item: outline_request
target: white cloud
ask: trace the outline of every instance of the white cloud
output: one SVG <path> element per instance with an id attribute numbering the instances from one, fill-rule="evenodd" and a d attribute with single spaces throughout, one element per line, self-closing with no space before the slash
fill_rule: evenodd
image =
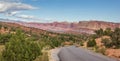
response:
<path id="1" fill-rule="evenodd" d="M 23 15 L 15 15 L 15 17 L 25 20 L 27 20 L 29 22 L 46 22 L 47 21 L 48 22 L 52 20 L 46 19 L 42 19 L 31 15 L 27 15 L 21 14 Z"/>
<path id="2" fill-rule="evenodd" d="M 12 11 L 14 12 L 5 13 L 6 16 L 14 16 L 19 13 L 21 12 L 19 11 Z"/>
<path id="3" fill-rule="evenodd" d="M 15 12 L 26 10 L 30 10 L 35 9 L 37 8 L 30 5 L 21 3 L 11 2 L 0 1 L 0 13 L 9 14 L 15 14 Z"/>
<path id="4" fill-rule="evenodd" d="M 49 21 L 44 19 L 43 19 L 30 15 L 20 14 L 23 12 L 21 11 L 28 10 L 32 10 L 37 9 L 37 8 L 27 4 L 21 3 L 20 4 L 20 0 L 0 0 L 0 13 L 2 13 L 6 15 L 7 16 L 11 16 L 16 18 L 17 19 L 28 21 Z M 33 0 L 36 1 L 38 0 Z"/>
<path id="5" fill-rule="evenodd" d="M 0 0 L 0 1 L 11 2 L 20 2 L 22 0 Z"/>
<path id="6" fill-rule="evenodd" d="M 15 17 L 25 19 L 36 20 L 41 20 L 41 19 L 31 15 L 15 15 Z"/>

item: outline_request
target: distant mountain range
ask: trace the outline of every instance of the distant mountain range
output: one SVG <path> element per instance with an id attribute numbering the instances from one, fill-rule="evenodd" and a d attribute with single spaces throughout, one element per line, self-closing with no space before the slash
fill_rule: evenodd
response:
<path id="1" fill-rule="evenodd" d="M 60 33 L 71 33 L 78 34 L 82 33 L 93 34 L 95 29 L 96 30 L 97 30 L 101 28 L 104 29 L 108 28 L 115 29 L 113 28 L 119 27 L 120 29 L 120 23 L 107 22 L 101 21 L 81 21 L 77 23 L 78 22 L 74 23 L 76 22 L 72 23 L 66 22 L 60 22 L 46 23 L 41 23 L 29 22 L 25 22 L 15 21 L 9 20 L 9 22 L 7 18 L 7 20 L 3 19 L 5 20 L 1 19 L 5 22 L 8 22 L 17 23 L 21 25 L 27 26 L 28 27 L 32 27 L 44 30 L 49 31 Z"/>

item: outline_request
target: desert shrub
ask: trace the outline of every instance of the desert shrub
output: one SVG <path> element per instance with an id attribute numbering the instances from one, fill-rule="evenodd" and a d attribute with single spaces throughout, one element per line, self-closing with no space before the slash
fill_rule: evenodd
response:
<path id="1" fill-rule="evenodd" d="M 104 35 L 106 35 L 110 36 L 112 33 L 112 32 L 111 28 L 106 28 L 104 31 Z"/>
<path id="2" fill-rule="evenodd" d="M 104 35 L 104 32 L 102 28 L 98 29 L 100 30 L 95 30 L 95 32 L 99 37 Z"/>
<path id="3" fill-rule="evenodd" d="M 120 48 L 120 28 L 115 28 L 113 32 L 110 28 L 106 28 L 103 32 L 103 29 L 100 29 L 95 31 L 96 35 L 98 35 L 98 37 L 100 37 L 106 35 L 111 37 L 110 41 L 109 39 L 105 39 L 101 42 L 105 44 L 104 45 L 108 48 Z"/>
<path id="4" fill-rule="evenodd" d="M 50 44 L 51 48 L 54 48 L 60 46 L 61 44 L 60 40 L 59 40 L 56 38 L 52 38 L 49 43 L 49 46 Z"/>
<path id="5" fill-rule="evenodd" d="M 103 54 L 104 56 L 105 54 L 106 49 L 104 48 L 102 48 L 98 50 L 98 52 Z"/>
<path id="6" fill-rule="evenodd" d="M 1 51 L 0 54 L 0 61 L 4 61 Z"/>
<path id="7" fill-rule="evenodd" d="M 38 45 L 35 43 L 26 39 L 25 36 L 25 34 L 19 31 L 17 31 L 16 34 L 12 35 L 12 36 L 9 41 L 9 42 L 5 44 L 5 49 L 2 53 L 3 59 L 6 61 L 33 61 L 36 57 L 40 55 L 41 54 L 40 50 L 41 51 Z"/>
<path id="8" fill-rule="evenodd" d="M 82 41 L 79 43 L 81 47 L 82 46 L 84 45 Z"/>
<path id="9" fill-rule="evenodd" d="M 34 61 L 49 61 L 48 53 L 47 52 L 43 52 L 43 54 L 35 59 Z"/>
<path id="10" fill-rule="evenodd" d="M 95 40 L 89 40 L 87 43 L 87 47 L 92 47 L 96 46 L 96 44 Z"/>
<path id="11" fill-rule="evenodd" d="M 100 48 L 98 46 L 94 46 L 94 51 L 96 52 L 100 51 L 98 49 Z"/>
<path id="12" fill-rule="evenodd" d="M 115 47 L 116 48 L 120 48 L 120 28 L 116 28 L 112 34 L 111 37 L 113 47 L 114 45 Z"/>
<path id="13" fill-rule="evenodd" d="M 102 42 L 104 45 L 107 49 L 108 48 L 112 47 L 112 40 L 111 40 L 107 38 L 103 39 L 102 39 L 101 43 Z"/>
<path id="14" fill-rule="evenodd" d="M 11 34 L 0 34 L 0 44 L 4 44 L 9 41 L 10 37 L 11 39 Z"/>

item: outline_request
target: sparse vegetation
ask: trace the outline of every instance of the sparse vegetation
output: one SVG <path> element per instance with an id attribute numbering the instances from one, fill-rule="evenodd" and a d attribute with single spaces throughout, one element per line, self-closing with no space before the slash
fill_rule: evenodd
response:
<path id="1" fill-rule="evenodd" d="M 99 53 L 103 53 L 101 54 L 105 55 L 106 48 L 101 48 L 96 51 Z"/>
<path id="2" fill-rule="evenodd" d="M 112 28 L 107 28 L 104 30 L 102 29 L 96 30 L 94 35 L 91 35 L 89 36 L 87 42 L 88 40 L 87 45 L 88 49 L 92 49 L 96 52 L 100 53 L 104 55 L 108 55 L 112 54 L 111 57 L 117 57 L 117 59 L 119 55 L 115 54 L 117 53 L 113 53 L 108 52 L 109 49 L 114 50 L 116 52 L 117 52 L 118 49 L 120 49 L 120 28 L 110 29 Z M 97 42 L 97 45 L 95 45 L 95 42 Z M 112 50 L 111 52 L 113 52 Z"/>
<path id="3" fill-rule="evenodd" d="M 116 28 L 112 34 L 111 36 L 112 44 L 111 42 L 113 48 L 113 46 L 116 48 L 120 48 L 120 28 Z"/>
<path id="4" fill-rule="evenodd" d="M 100 37 L 105 35 L 110 36 L 110 39 L 104 39 L 103 38 L 102 43 L 104 43 L 105 47 L 110 48 L 120 48 L 120 28 L 115 28 L 115 30 L 113 31 L 109 28 L 107 28 L 107 29 L 103 31 L 102 29 L 95 31 L 96 32 L 96 36 L 97 35 Z"/>
<path id="5" fill-rule="evenodd" d="M 25 36 L 25 34 L 19 31 L 17 31 L 16 34 L 12 35 L 12 36 L 9 40 L 9 42 L 5 44 L 5 51 L 4 49 L 2 54 L 4 61 L 32 61 L 38 56 L 41 54 L 41 51 L 38 45 L 35 43 L 26 39 Z"/>
<path id="6" fill-rule="evenodd" d="M 102 40 L 101 44 L 102 42 L 106 48 L 120 48 L 120 28 L 116 28 L 113 32 L 110 28 L 108 28 L 105 30 L 102 29 L 98 30 L 95 31 L 96 34 L 92 35 L 85 35 L 79 34 L 81 35 L 66 34 L 62 34 L 50 32 L 44 31 L 34 28 L 25 27 L 21 27 L 20 24 L 17 28 L 17 26 L 9 26 L 5 24 L 2 24 L 0 27 L 2 30 L 2 26 L 5 30 L 4 30 L 5 32 L 7 28 L 7 31 L 9 32 L 1 33 L 0 34 L 0 45 L 4 45 L 6 47 L 2 50 L 0 50 L 1 54 L 0 52 L 0 61 L 24 61 L 43 60 L 48 61 L 48 59 L 44 59 L 46 56 L 47 58 L 47 53 L 43 53 L 41 52 L 43 49 L 48 50 L 52 48 L 58 47 L 60 46 L 64 46 L 66 44 L 72 45 L 75 44 L 83 46 L 85 41 L 86 43 L 87 41 L 87 47 L 92 47 L 94 48 L 96 52 L 101 52 L 99 53 L 105 54 L 105 50 L 107 49 L 102 48 L 104 49 L 99 49 L 99 48 L 96 44 L 95 38 L 99 38 L 105 35 L 110 36 L 110 38 L 108 39 L 102 39 Z M 6 28 L 4 28 L 5 25 Z M 22 31 L 17 31 L 20 30 Z"/>
<path id="7" fill-rule="evenodd" d="M 79 35 L 65 34 L 61 34 L 49 32 L 39 30 L 32 28 L 22 27 L 18 26 L 20 27 L 14 26 L 7 26 L 7 24 L 2 24 L 1 27 L 5 27 L 3 26 L 8 27 L 3 29 L 9 29 L 9 31 L 2 34 L 0 34 L 0 43 L 1 45 L 5 45 L 5 49 L 2 50 L 0 55 L 1 61 L 3 60 L 4 61 L 31 61 L 39 59 L 40 60 L 44 60 L 44 59 L 47 55 L 44 54 L 48 54 L 47 53 L 43 53 L 41 52 L 43 49 L 48 50 L 52 48 L 58 47 L 62 45 L 62 43 L 67 42 L 72 42 L 72 44 L 75 43 L 83 43 L 84 39 L 85 41 L 87 37 L 84 36 L 86 35 Z M 45 60 L 47 61 L 49 60 L 47 59 Z M 37 31 L 39 32 L 34 32 Z M 44 56 L 44 58 L 42 57 Z M 29 30 L 26 30 L 27 29 Z M 21 31 L 18 31 L 19 30 Z"/>
<path id="8" fill-rule="evenodd" d="M 4 44 L 9 41 L 9 40 L 11 36 L 10 34 L 0 34 L 0 44 Z"/>
<path id="9" fill-rule="evenodd" d="M 34 61 L 49 61 L 48 54 L 47 52 L 44 52 L 41 56 L 37 57 Z"/>
<path id="10" fill-rule="evenodd" d="M 97 35 L 99 37 L 104 35 L 104 32 L 102 28 L 100 28 L 100 29 L 95 31 L 95 32 Z"/>
<path id="11" fill-rule="evenodd" d="M 92 47 L 96 46 L 96 44 L 95 40 L 91 40 L 87 42 L 87 47 Z"/>
<path id="12" fill-rule="evenodd" d="M 112 40 L 105 38 L 106 39 L 102 39 L 102 42 L 106 48 L 108 48 L 112 47 L 112 43 L 111 45 L 112 41 Z"/>

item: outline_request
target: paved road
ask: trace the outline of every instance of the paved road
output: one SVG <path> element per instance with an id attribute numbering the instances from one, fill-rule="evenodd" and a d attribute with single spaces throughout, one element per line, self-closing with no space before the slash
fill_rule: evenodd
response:
<path id="1" fill-rule="evenodd" d="M 100 54 L 92 52 L 83 48 L 78 48 L 74 46 L 69 46 L 71 47 L 65 47 L 61 48 L 60 53 L 59 51 L 58 56 L 60 60 L 61 61 L 117 61 L 117 60 L 110 58 Z"/>

